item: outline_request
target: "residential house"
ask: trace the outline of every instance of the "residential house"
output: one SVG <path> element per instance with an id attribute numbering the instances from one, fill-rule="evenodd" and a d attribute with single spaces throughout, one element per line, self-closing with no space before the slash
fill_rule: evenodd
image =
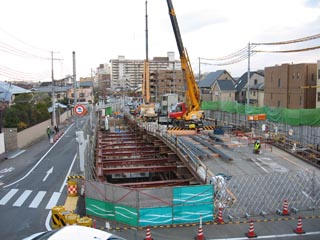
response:
<path id="1" fill-rule="evenodd" d="M 248 89 L 249 91 L 249 102 L 251 105 L 258 106 L 263 106 L 264 102 L 264 72 L 262 71 L 251 71 L 249 75 L 249 90 L 248 87 L 248 72 L 246 72 L 237 80 L 235 84 L 236 92 L 236 102 L 246 104 L 248 101 Z"/>
<path id="2" fill-rule="evenodd" d="M 0 102 L 10 105 L 12 104 L 15 98 L 15 96 L 20 95 L 20 94 L 31 93 L 31 91 L 17 86 L 9 82 L 0 82 Z"/>
<path id="3" fill-rule="evenodd" d="M 58 86 L 54 86 L 54 89 L 52 85 L 46 85 L 44 86 L 34 87 L 34 88 L 30 90 L 35 93 L 40 94 L 42 93 L 48 96 L 52 97 L 52 93 L 54 92 L 55 97 L 56 101 L 63 100 L 68 97 L 68 92 L 72 86 L 62 86 L 64 87 Z"/>
<path id="4" fill-rule="evenodd" d="M 235 92 L 234 81 L 231 75 L 225 70 L 217 70 L 216 72 L 212 72 L 207 75 L 204 79 L 199 82 L 198 83 L 198 87 L 200 88 L 202 101 L 234 101 L 235 99 Z"/>
<path id="5" fill-rule="evenodd" d="M 265 68 L 265 74 L 264 105 L 272 107 L 279 107 L 293 109 L 311 109 L 316 107 L 316 103 L 317 69 L 317 63 L 301 63 L 299 64 L 283 64 Z"/>
<path id="6" fill-rule="evenodd" d="M 91 81 L 79 81 L 81 82 L 77 82 L 77 87 L 76 91 L 77 95 L 76 94 L 77 100 L 77 102 L 84 102 L 93 103 L 94 101 L 93 86 L 93 82 Z M 70 88 L 70 89 L 68 92 L 68 98 L 72 100 L 71 102 L 74 102 L 74 88 Z"/>

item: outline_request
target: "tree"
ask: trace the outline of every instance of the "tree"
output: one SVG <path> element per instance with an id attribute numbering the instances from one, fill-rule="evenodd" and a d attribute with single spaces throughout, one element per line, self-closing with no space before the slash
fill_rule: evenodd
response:
<path id="1" fill-rule="evenodd" d="M 43 121 L 50 119 L 50 114 L 48 111 L 48 107 L 51 105 L 50 98 L 46 98 L 41 100 L 33 97 L 33 94 L 23 94 L 16 96 L 12 106 L 7 108 L 4 113 L 4 127 L 17 128 L 19 131 L 37 124 Z"/>

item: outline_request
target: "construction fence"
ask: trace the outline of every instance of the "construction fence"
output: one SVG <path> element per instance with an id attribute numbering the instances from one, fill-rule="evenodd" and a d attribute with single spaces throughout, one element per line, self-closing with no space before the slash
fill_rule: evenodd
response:
<path id="1" fill-rule="evenodd" d="M 227 126 L 231 125 L 234 126 L 251 130 L 253 129 L 257 135 L 264 136 L 266 132 L 262 130 L 263 127 L 268 130 L 269 136 L 281 136 L 302 146 L 307 146 L 311 145 L 315 149 L 319 149 L 320 141 L 320 126 L 306 125 L 291 125 L 287 123 L 274 122 L 269 119 L 267 114 L 267 120 L 253 121 L 247 119 L 247 115 L 217 110 L 206 110 L 205 113 L 206 118 L 211 119 L 217 119 L 220 124 Z M 319 118 L 320 120 L 319 115 L 315 115 Z"/>
<path id="2" fill-rule="evenodd" d="M 130 189 L 106 183 L 101 183 L 94 181 L 86 181 L 86 211 L 87 215 L 103 218 L 136 227 L 141 226 L 152 226 L 191 223 L 198 222 L 201 216 L 204 221 L 211 221 L 214 215 L 213 192 L 213 185 L 204 185 L 180 187 L 151 188 L 149 189 Z"/>
<path id="3" fill-rule="evenodd" d="M 96 181 L 94 162 L 95 136 L 88 132 L 94 132 L 95 124 L 90 128 L 84 129 L 90 137 L 86 156 L 85 186 L 86 214 L 126 224 L 132 226 L 155 226 L 198 222 L 201 215 L 204 222 L 213 221 L 216 217 L 218 208 L 223 208 L 223 218 L 238 219 L 250 216 L 271 215 L 275 214 L 282 209 L 283 201 L 287 200 L 290 211 L 307 211 L 320 209 L 320 176 L 313 172 L 305 171 L 278 173 L 266 174 L 254 176 L 233 176 L 230 180 L 208 184 L 212 176 L 203 165 L 202 171 L 195 169 L 197 173 L 202 175 L 205 185 L 182 187 L 172 187 L 149 189 L 132 189 Z M 150 134 L 157 135 L 176 148 L 181 155 L 188 156 L 191 165 L 195 168 L 202 162 L 192 155 L 187 146 L 185 146 L 174 137 L 154 127 L 150 124 L 143 124 L 143 128 L 147 129 Z M 211 111 L 220 122 L 235 123 L 238 118 L 239 125 L 246 122 L 246 118 L 242 115 L 217 111 Z M 307 133 L 303 132 L 302 137 Z M 289 136 L 294 137 L 294 134 Z"/>

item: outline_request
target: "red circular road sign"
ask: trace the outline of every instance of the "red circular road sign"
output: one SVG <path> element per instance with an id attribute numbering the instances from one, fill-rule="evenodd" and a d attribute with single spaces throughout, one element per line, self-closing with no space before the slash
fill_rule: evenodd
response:
<path id="1" fill-rule="evenodd" d="M 76 106 L 75 104 L 74 110 L 75 114 L 79 115 L 80 116 L 84 115 L 86 113 L 86 109 L 84 105 L 78 104 Z"/>

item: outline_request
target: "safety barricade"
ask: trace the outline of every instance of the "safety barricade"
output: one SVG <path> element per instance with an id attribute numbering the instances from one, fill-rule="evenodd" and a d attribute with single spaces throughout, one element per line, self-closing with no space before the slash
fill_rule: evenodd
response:
<path id="1" fill-rule="evenodd" d="M 77 225 L 89 227 L 92 227 L 92 218 L 86 217 L 87 216 L 77 219 Z"/>
<path id="2" fill-rule="evenodd" d="M 80 217 L 78 214 L 73 213 L 69 213 L 64 216 L 65 217 L 66 225 L 77 225 L 77 222 Z"/>
<path id="3" fill-rule="evenodd" d="M 67 189 L 68 197 L 73 197 L 77 196 L 78 192 L 77 194 L 77 182 L 73 180 L 69 180 L 67 183 Z"/>
<path id="4" fill-rule="evenodd" d="M 66 214 L 71 213 L 67 211 L 66 210 L 64 206 L 56 206 L 54 207 L 53 207 L 51 211 L 52 211 L 52 228 L 55 229 L 65 226 L 66 226 L 66 222 L 65 217 Z"/>

